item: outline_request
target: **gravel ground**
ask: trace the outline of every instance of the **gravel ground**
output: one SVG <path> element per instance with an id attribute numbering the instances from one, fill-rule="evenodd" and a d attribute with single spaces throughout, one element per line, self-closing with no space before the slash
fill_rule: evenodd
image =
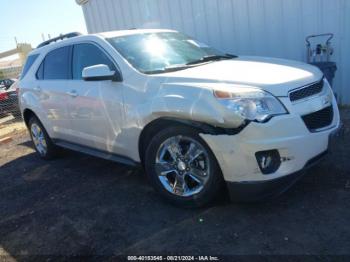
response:
<path id="1" fill-rule="evenodd" d="M 261 254 L 270 255 L 350 255 L 350 139 L 349 135 L 350 119 L 350 110 L 344 110 L 345 135 L 335 141 L 335 150 L 321 163 L 308 171 L 306 176 L 287 192 L 281 196 L 269 202 L 256 204 L 242 204 L 230 203 L 225 196 L 206 208 L 191 210 L 177 208 L 166 203 L 155 193 L 146 180 L 142 170 L 136 169 L 77 153 L 68 151 L 60 158 L 49 162 L 41 160 L 35 154 L 26 132 L 17 132 L 12 142 L 0 146 L 0 254 L 20 260 L 29 255 L 67 256 L 72 255 L 133 255 L 166 254 L 257 255 Z"/>

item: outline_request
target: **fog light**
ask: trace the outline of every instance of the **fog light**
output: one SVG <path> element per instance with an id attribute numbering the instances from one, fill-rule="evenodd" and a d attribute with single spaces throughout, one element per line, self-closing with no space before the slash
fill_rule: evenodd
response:
<path id="1" fill-rule="evenodd" d="M 279 150 L 270 150 L 266 151 L 261 151 L 256 153 L 255 155 L 260 169 L 263 174 L 271 174 L 277 171 L 277 170 L 280 166 L 281 162 L 280 155 L 278 151 Z"/>

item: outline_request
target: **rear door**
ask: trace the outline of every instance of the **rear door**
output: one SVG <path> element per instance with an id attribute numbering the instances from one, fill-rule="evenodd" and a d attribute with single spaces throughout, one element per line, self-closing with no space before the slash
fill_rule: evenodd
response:
<path id="1" fill-rule="evenodd" d="M 70 92 L 69 81 L 71 78 L 71 54 L 72 46 L 64 46 L 50 51 L 45 57 L 36 73 L 37 83 L 34 89 L 40 99 L 40 103 L 46 116 L 46 123 L 48 123 L 53 133 L 53 137 L 64 140 L 72 141 L 71 122 L 68 113 L 68 100 L 70 99 L 69 90 Z"/>

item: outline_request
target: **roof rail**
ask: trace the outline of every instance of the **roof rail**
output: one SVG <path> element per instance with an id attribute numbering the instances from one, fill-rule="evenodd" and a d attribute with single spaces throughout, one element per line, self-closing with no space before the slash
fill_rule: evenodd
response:
<path id="1" fill-rule="evenodd" d="M 53 42 L 57 42 L 56 41 L 70 38 L 74 37 L 79 36 L 82 34 L 78 32 L 73 32 L 66 34 L 62 35 L 62 34 L 59 36 L 48 40 L 43 42 L 36 47 L 39 48 L 47 45 Z"/>

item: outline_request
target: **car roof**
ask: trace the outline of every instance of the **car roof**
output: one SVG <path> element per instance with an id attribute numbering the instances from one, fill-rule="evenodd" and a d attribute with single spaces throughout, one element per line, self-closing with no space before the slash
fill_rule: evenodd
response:
<path id="1" fill-rule="evenodd" d="M 127 30 L 123 30 L 109 31 L 92 34 L 81 35 L 57 41 L 35 49 L 31 51 L 29 55 L 33 55 L 48 51 L 67 44 L 73 44 L 78 41 L 85 40 L 91 40 L 97 37 L 98 38 L 111 38 L 115 37 L 122 36 L 137 34 L 153 33 L 164 32 L 176 32 L 175 30 L 165 29 L 129 29 Z"/>
<path id="2" fill-rule="evenodd" d="M 104 38 L 110 38 L 124 36 L 128 35 L 141 34 L 150 33 L 169 32 L 176 32 L 176 31 L 168 29 L 130 29 L 128 30 L 109 31 L 100 33 L 96 34 L 99 35 L 103 37 Z"/>

